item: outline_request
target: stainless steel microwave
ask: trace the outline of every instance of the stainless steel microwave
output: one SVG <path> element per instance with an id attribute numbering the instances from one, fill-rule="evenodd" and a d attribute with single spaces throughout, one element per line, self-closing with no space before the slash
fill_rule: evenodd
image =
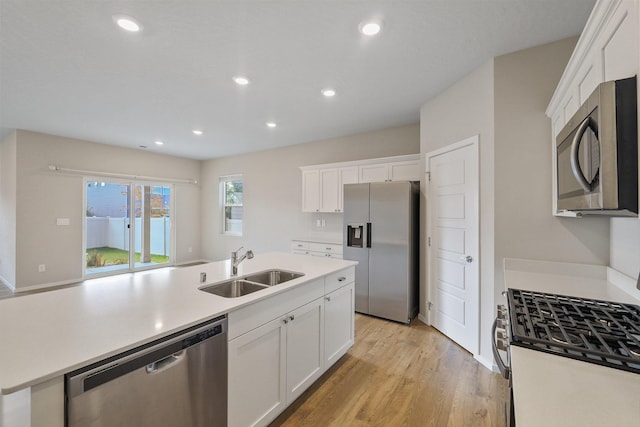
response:
<path id="1" fill-rule="evenodd" d="M 563 128 L 556 138 L 557 204 L 558 211 L 571 211 L 580 215 L 593 214 L 616 216 L 638 216 L 638 145 L 636 77 L 601 83 Z"/>

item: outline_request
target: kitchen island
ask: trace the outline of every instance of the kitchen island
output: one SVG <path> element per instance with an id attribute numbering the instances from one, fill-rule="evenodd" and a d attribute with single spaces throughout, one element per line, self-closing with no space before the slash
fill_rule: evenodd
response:
<path id="1" fill-rule="evenodd" d="M 231 271 L 230 261 L 215 262 L 189 267 L 173 268 L 95 279 L 78 286 L 0 301 L 0 320 L 4 328 L 0 331 L 0 340 L 3 349 L 0 353 L 0 419 L 27 417 L 27 425 L 63 426 L 64 406 L 64 374 L 73 370 L 137 347 L 221 315 L 232 313 L 269 299 L 319 281 L 334 273 L 353 268 L 355 262 L 336 259 L 307 257 L 284 253 L 267 253 L 243 262 L 239 267 L 238 277 L 274 268 L 305 273 L 300 278 L 237 298 L 224 298 L 199 290 L 204 286 L 229 279 Z M 201 273 L 206 273 L 206 283 L 200 281 Z"/>

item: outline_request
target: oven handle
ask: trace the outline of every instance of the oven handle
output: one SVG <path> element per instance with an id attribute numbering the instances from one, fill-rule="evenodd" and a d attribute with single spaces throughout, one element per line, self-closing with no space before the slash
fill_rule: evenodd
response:
<path id="1" fill-rule="evenodd" d="M 500 372 L 505 379 L 509 379 L 511 372 L 510 367 L 506 366 L 501 357 L 498 351 L 497 346 L 496 338 L 497 318 L 493 321 L 492 332 L 492 351 Z"/>
<path id="2" fill-rule="evenodd" d="M 579 160 L 579 148 L 583 135 L 591 125 L 591 118 L 587 116 L 580 124 L 577 130 L 571 145 L 570 162 L 572 171 L 579 185 L 587 192 L 591 193 L 593 190 L 591 183 L 587 181 L 580 167 Z"/>

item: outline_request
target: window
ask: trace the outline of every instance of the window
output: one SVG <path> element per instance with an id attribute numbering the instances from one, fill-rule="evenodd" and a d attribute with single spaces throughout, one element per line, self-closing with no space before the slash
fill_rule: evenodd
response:
<path id="1" fill-rule="evenodd" d="M 222 230 L 223 234 L 242 235 L 243 221 L 243 180 L 241 175 L 220 177 L 222 214 L 223 222 Z"/>

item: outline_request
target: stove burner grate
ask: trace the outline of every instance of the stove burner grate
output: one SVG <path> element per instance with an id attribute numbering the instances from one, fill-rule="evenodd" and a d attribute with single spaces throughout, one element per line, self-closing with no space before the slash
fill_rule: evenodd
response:
<path id="1" fill-rule="evenodd" d="M 640 373 L 640 307 L 634 305 L 512 289 L 509 289 L 509 309 L 512 344 L 533 349 L 628 371 Z"/>

